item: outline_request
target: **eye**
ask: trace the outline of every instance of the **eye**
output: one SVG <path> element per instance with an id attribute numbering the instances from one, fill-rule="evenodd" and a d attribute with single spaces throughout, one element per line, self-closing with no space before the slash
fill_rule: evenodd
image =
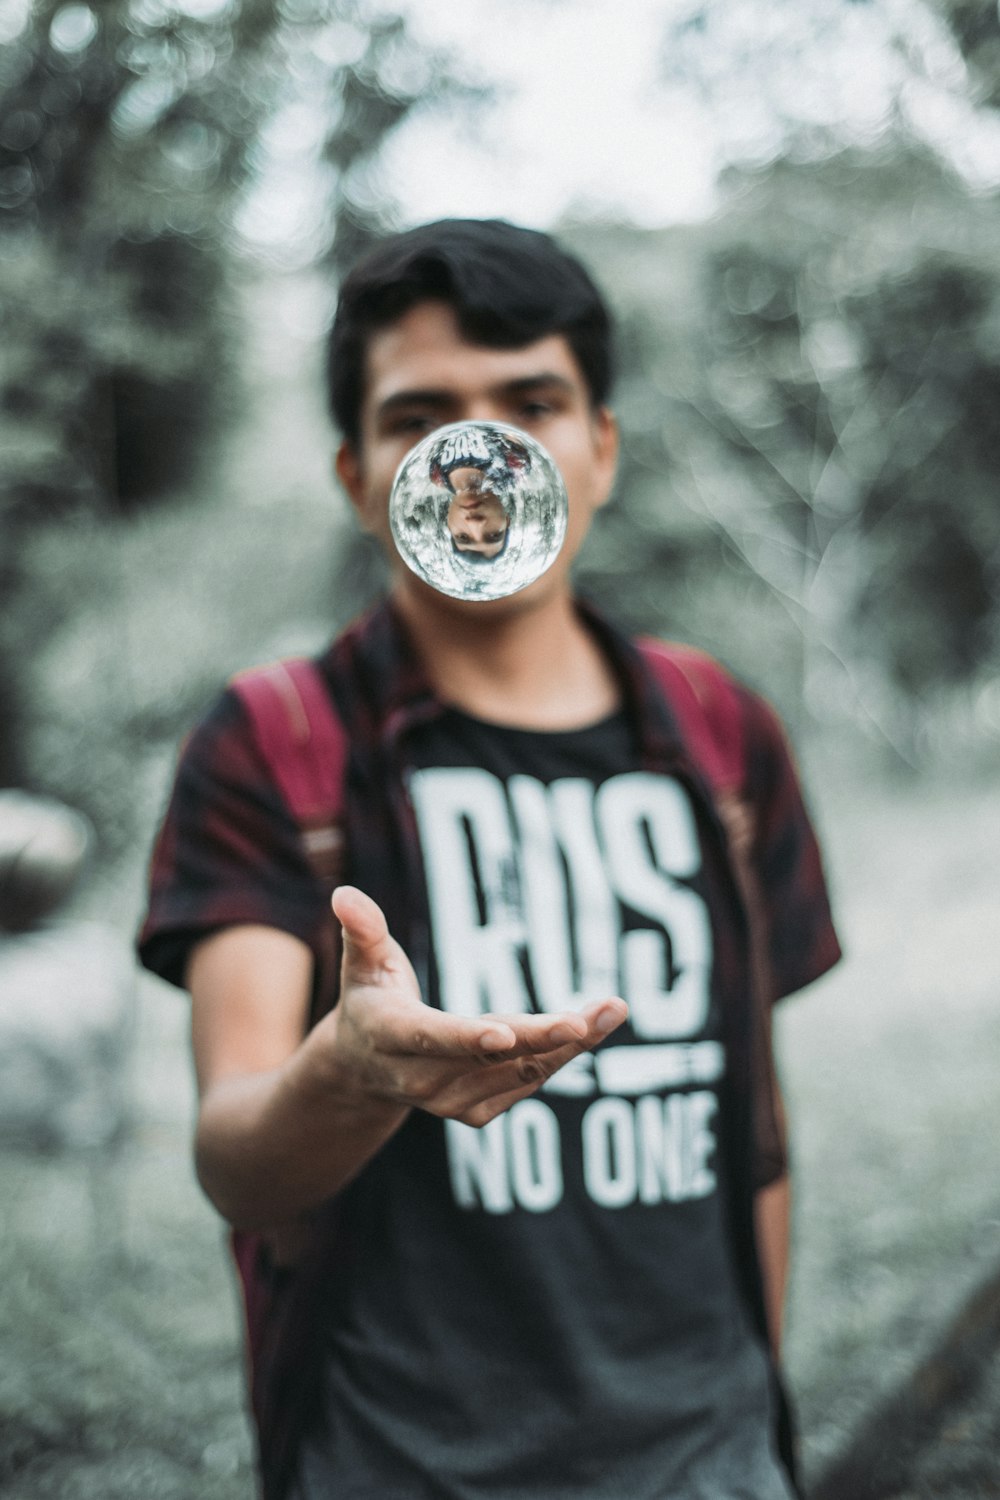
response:
<path id="1" fill-rule="evenodd" d="M 390 420 L 387 430 L 391 436 L 414 439 L 424 436 L 433 430 L 439 424 L 436 418 L 426 413 L 414 412 L 404 412 L 395 416 Z"/>

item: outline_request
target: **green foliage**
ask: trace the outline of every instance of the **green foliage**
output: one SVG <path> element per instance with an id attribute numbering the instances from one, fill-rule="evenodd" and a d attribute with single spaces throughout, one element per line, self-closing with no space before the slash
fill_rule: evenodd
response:
<path id="1" fill-rule="evenodd" d="M 1000 10 L 994 0 L 939 0 L 939 8 L 954 36 L 969 67 L 980 102 L 992 108 L 1000 108 Z"/>
<path id="2" fill-rule="evenodd" d="M 714 310 L 709 388 L 700 411 L 766 501 L 767 522 L 786 557 L 797 558 L 801 569 L 800 599 L 824 636 L 823 645 L 842 658 L 874 660 L 908 694 L 947 685 L 975 673 L 996 643 L 998 622 L 991 573 L 1000 543 L 1000 528 L 991 491 L 1000 449 L 1000 340 L 988 333 L 998 296 L 994 280 L 956 256 L 936 254 L 849 291 L 835 277 L 745 245 L 728 250 L 708 264 L 707 302 Z M 836 557 L 841 563 L 835 594 L 824 598 L 823 569 Z"/>
<path id="3" fill-rule="evenodd" d="M 585 561 L 585 581 L 628 614 L 648 612 L 645 622 L 711 646 L 792 706 L 800 697 L 820 716 L 836 708 L 875 722 L 906 756 L 915 755 L 913 713 L 965 685 L 970 693 L 995 672 L 1000 635 L 1000 517 L 993 498 L 1000 451 L 1000 291 L 995 262 L 1000 203 L 972 193 L 924 155 L 848 152 L 825 163 L 783 164 L 733 180 L 726 209 L 710 225 L 639 238 L 579 230 L 574 238 L 617 291 L 624 332 L 619 403 L 625 431 L 625 461 L 616 509 L 605 520 Z"/>
<path id="4" fill-rule="evenodd" d="M 16 581 L 5 599 L 0 646 L 10 668 L 0 687 L 0 761 L 8 778 L 25 777 L 18 750 L 30 683 L 24 668 L 56 620 L 41 621 L 30 597 L 29 538 L 39 521 L 78 510 L 116 512 L 170 494 L 192 477 L 204 437 L 218 418 L 231 385 L 232 339 L 224 295 L 227 256 L 219 231 L 249 164 L 249 148 L 268 99 L 258 71 L 277 13 L 262 0 L 184 7 L 159 0 L 102 0 L 94 5 L 38 0 L 8 44 L 0 65 L 0 196 L 5 211 L 0 241 L 0 440 L 6 453 L 6 489 L 0 500 L 0 548 Z"/>
<path id="5" fill-rule="evenodd" d="M 1000 300 L 994 279 L 958 260 L 930 259 L 907 278 L 876 287 L 869 297 L 851 299 L 845 312 L 859 330 L 864 384 L 893 438 L 894 451 L 860 497 L 861 525 L 870 557 L 869 581 L 859 600 L 861 630 L 878 630 L 891 674 L 909 692 L 970 677 L 990 657 L 1000 637 L 996 590 L 1000 535 L 994 488 L 1000 453 Z"/>
<path id="6" fill-rule="evenodd" d="M 236 408 L 239 335 L 228 292 L 242 243 L 234 230 L 235 214 L 266 158 L 261 129 L 291 100 L 302 97 L 320 120 L 325 116 L 330 258 L 339 267 L 386 224 L 390 211 L 376 174 L 378 153 L 403 119 L 444 93 L 474 92 L 457 83 L 445 57 L 421 52 L 400 18 L 360 0 L 104 0 L 41 0 L 8 23 L 8 45 L 0 61 L 0 203 L 5 211 L 0 239 L 0 425 L 8 487 L 0 506 L 0 546 L 12 585 L 3 629 L 4 660 L 18 660 L 38 619 L 13 585 L 33 525 L 77 510 L 118 515 L 190 492 L 223 420 Z M 0 768 L 13 754 L 14 689 L 0 685 Z"/>
<path id="7" fill-rule="evenodd" d="M 379 152 L 398 124 L 429 100 L 473 91 L 457 82 L 445 57 L 420 53 L 401 19 L 346 0 L 334 6 L 315 0 L 279 7 L 266 0 L 102 0 L 92 5 L 41 0 L 7 49 L 0 74 L 0 199 L 6 212 L 0 247 L 0 280 L 7 308 L 0 373 L 0 410 L 14 464 L 9 477 L 21 503 L 51 511 L 73 499 L 130 506 L 170 494 L 190 480 L 205 436 L 218 423 L 231 382 L 234 333 L 224 293 L 233 248 L 232 211 L 259 158 L 259 129 L 289 95 L 291 78 L 307 76 L 313 102 L 330 120 L 324 155 L 330 167 L 332 259 L 339 268 L 386 224 L 387 204 L 373 173 Z"/>
<path id="8" fill-rule="evenodd" d="M 333 126 L 325 142 L 324 157 L 335 169 L 331 201 L 331 233 L 327 261 L 339 277 L 393 224 L 393 208 L 377 179 L 377 160 L 389 137 L 417 111 L 444 105 L 469 107 L 481 104 L 489 95 L 488 86 L 465 78 L 447 52 L 417 48 L 402 16 L 376 12 L 364 22 L 365 48 L 357 62 L 340 68 L 331 81 Z"/>
<path id="9" fill-rule="evenodd" d="M 248 149 L 267 103 L 267 91 L 255 66 L 274 26 L 274 8 L 257 0 L 187 10 L 156 0 L 105 0 L 96 5 L 37 3 L 6 53 L 0 85 L 0 176 L 7 211 L 0 265 L 6 305 L 0 399 L 15 459 L 10 479 L 18 504 L 51 511 L 74 501 L 97 505 L 130 504 L 165 493 L 188 477 L 229 375 L 230 338 L 222 294 L 225 260 L 218 230 L 248 167 Z"/>

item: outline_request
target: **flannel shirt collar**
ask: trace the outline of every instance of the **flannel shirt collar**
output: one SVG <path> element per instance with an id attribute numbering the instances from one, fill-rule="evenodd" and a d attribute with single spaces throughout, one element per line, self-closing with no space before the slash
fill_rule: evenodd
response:
<path id="1" fill-rule="evenodd" d="M 332 649 L 346 651 L 372 737 L 385 743 L 394 742 L 410 728 L 438 717 L 446 708 L 432 688 L 408 632 L 391 599 L 384 599 L 345 632 Z M 642 762 L 651 768 L 662 769 L 686 763 L 682 740 L 673 715 L 643 657 L 632 641 L 587 600 L 574 601 L 581 619 L 603 651 L 621 685 L 624 705 L 635 727 Z"/>

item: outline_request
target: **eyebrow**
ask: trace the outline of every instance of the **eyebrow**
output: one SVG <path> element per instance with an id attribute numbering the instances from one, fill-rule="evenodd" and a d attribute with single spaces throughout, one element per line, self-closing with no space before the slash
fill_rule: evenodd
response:
<path id="1" fill-rule="evenodd" d="M 399 410 L 414 406 L 428 407 L 443 411 L 456 402 L 456 393 L 448 388 L 413 388 L 395 392 L 378 403 L 377 414 L 381 419 Z M 511 396 L 523 395 L 536 390 L 554 387 L 570 394 L 574 390 L 573 383 L 566 377 L 555 372 L 545 371 L 500 383 L 489 391 L 490 395 Z"/>
<path id="2" fill-rule="evenodd" d="M 567 392 L 572 392 L 574 388 L 573 383 L 566 377 L 554 372 L 542 372 L 538 374 L 522 377 L 505 383 L 497 389 L 510 394 L 522 394 L 539 388 L 554 387 Z"/>
<path id="3" fill-rule="evenodd" d="M 412 406 L 422 406 L 444 408 L 453 403 L 455 397 L 446 390 L 424 389 L 408 389 L 390 395 L 379 403 L 377 410 L 379 416 L 390 415 L 396 410 Z"/>

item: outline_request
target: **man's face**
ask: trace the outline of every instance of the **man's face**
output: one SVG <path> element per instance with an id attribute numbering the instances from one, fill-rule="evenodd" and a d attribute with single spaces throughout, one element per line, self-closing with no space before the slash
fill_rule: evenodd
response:
<path id="1" fill-rule="evenodd" d="M 514 598 L 521 602 L 567 585 L 568 569 L 595 512 L 609 496 L 614 474 L 618 440 L 614 420 L 607 408 L 593 409 L 586 383 L 567 340 L 557 333 L 517 349 L 494 349 L 466 342 L 449 305 L 431 300 L 419 304 L 369 340 L 358 446 L 342 445 L 336 468 L 365 528 L 380 538 L 396 568 L 397 582 L 408 588 L 418 583 L 394 551 L 388 517 L 388 497 L 397 468 L 410 449 L 430 433 L 446 423 L 480 420 L 514 424 L 530 433 L 548 450 L 563 475 L 569 502 L 567 537 L 560 556 L 542 578 Z"/>
<path id="2" fill-rule="evenodd" d="M 447 526 L 455 546 L 460 552 L 471 552 L 485 558 L 493 558 L 502 552 L 509 522 L 499 497 L 487 487 L 482 472 L 472 466 L 451 471 L 450 478 L 453 495 L 447 514 Z"/>

